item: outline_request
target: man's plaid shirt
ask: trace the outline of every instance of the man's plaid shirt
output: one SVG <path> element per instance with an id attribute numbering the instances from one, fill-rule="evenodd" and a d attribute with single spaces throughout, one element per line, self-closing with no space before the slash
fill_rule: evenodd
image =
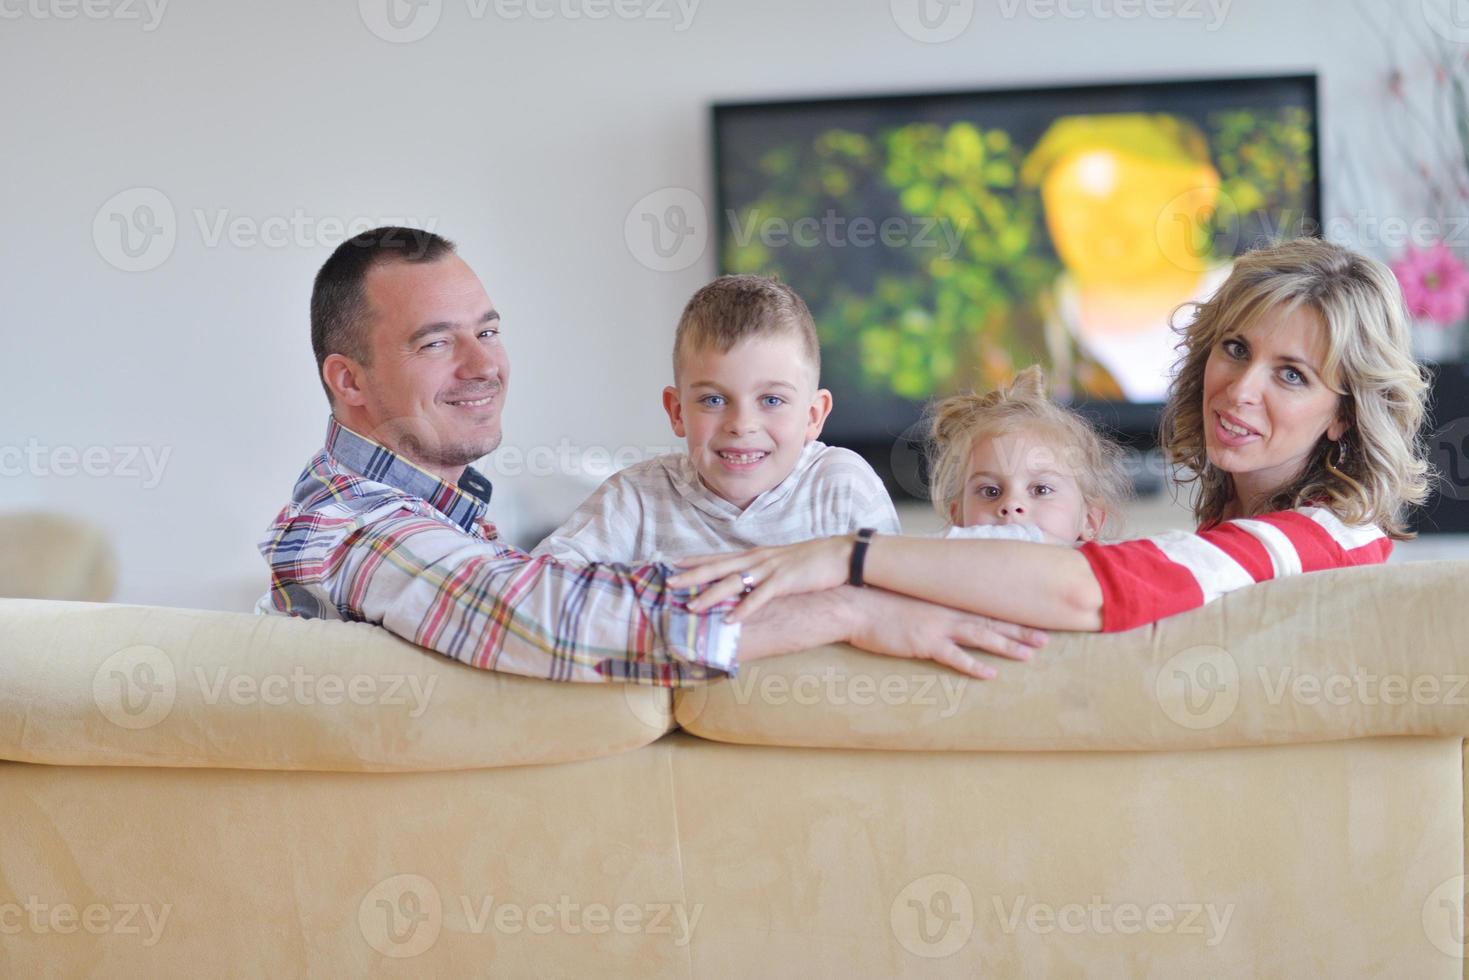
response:
<path id="1" fill-rule="evenodd" d="M 367 622 L 472 666 L 549 679 L 579 681 L 626 680 L 669 687 L 734 673 L 739 626 L 724 624 L 722 607 L 701 615 L 686 609 L 697 589 L 677 590 L 665 584 L 673 570 L 664 565 L 574 564 L 531 556 L 499 540 L 494 525 L 485 520 L 489 482 L 471 469 L 456 488 L 333 420 L 329 421 L 325 448 L 312 459 L 296 483 L 291 503 L 280 512 L 259 547 L 271 570 L 271 588 L 256 607 L 260 612 Z"/>

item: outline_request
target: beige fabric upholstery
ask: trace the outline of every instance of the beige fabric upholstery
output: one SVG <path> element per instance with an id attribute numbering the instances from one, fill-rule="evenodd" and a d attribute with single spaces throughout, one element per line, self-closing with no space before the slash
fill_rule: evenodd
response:
<path id="1" fill-rule="evenodd" d="M 105 601 L 111 597 L 116 584 L 116 561 L 112 548 L 102 531 L 78 520 L 47 513 L 0 513 L 0 596 L 88 601 Z"/>
<path id="2" fill-rule="evenodd" d="M 972 681 L 933 666 L 870 656 L 841 645 L 750 664 L 734 679 L 675 693 L 676 719 L 683 728 L 703 738 L 746 744 L 927 750 L 1152 750 L 1291 743 L 1381 735 L 1469 735 L 1469 562 L 1427 562 L 1326 572 L 1270 582 L 1226 596 L 1207 607 L 1123 634 L 1055 634 L 1046 648 L 1025 665 L 992 658 L 1001 673 L 996 681 Z"/>
<path id="3" fill-rule="evenodd" d="M 25 923 L 0 943 L 0 974 L 7 976 L 417 976 L 842 977 L 1102 976 L 1459 977 L 1462 961 L 1440 949 L 1453 927 L 1435 900 L 1463 869 L 1459 739 L 1399 738 L 1196 752 L 1122 753 L 908 753 L 750 748 L 713 743 L 678 734 L 636 752 L 562 765 L 401 774 L 55 767 L 0 763 L 0 795 L 8 810 L 0 841 L 0 923 Z M 50 908 L 97 909 L 98 934 L 51 925 Z M 21 908 L 29 897 L 49 907 L 36 927 Z"/>
<path id="4" fill-rule="evenodd" d="M 1464 976 L 1469 704 L 1465 562 L 1342 571 L 1271 583 L 1154 627 L 1118 636 L 1056 636 L 1047 652 L 988 683 L 835 647 L 748 665 L 736 679 L 676 695 L 684 732 L 670 733 L 674 701 L 664 689 L 548 683 L 472 670 L 365 625 L 84 603 L 0 599 L 0 760 L 0 897 L 0 975 L 756 976 Z"/>
<path id="5" fill-rule="evenodd" d="M 653 742 L 672 726 L 668 690 L 634 686 L 555 684 L 470 668 L 367 625 L 179 609 L 0 599 L 0 650 L 4 650 L 4 683 L 0 685 L 0 759 L 57 764 L 358 771 L 459 769 L 560 762 L 614 754 Z"/>

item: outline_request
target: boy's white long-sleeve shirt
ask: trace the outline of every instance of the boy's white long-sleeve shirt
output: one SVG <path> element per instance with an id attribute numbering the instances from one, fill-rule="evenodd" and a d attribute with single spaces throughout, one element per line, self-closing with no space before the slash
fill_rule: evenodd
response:
<path id="1" fill-rule="evenodd" d="M 888 534 L 899 533 L 899 522 L 892 503 L 879 477 L 859 454 L 813 441 L 805 446 L 790 476 L 758 497 L 743 511 L 706 488 L 685 453 L 670 453 L 628 467 L 611 476 L 579 506 L 570 519 L 538 545 L 533 554 L 581 562 L 670 562 L 681 557 L 795 543 L 818 537 L 846 534 L 866 526 Z"/>

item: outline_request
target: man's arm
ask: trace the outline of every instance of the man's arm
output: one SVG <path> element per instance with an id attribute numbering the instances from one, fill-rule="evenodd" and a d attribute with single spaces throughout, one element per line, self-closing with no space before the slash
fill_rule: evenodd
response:
<path id="1" fill-rule="evenodd" d="M 982 680 L 995 677 L 995 670 L 962 648 L 968 647 L 1012 659 L 1026 660 L 1049 639 L 1044 632 L 943 607 L 876 589 L 841 588 L 774 600 L 744 623 L 739 652 L 740 663 L 791 653 L 818 646 L 845 641 L 870 652 L 902 659 L 930 660 Z"/>

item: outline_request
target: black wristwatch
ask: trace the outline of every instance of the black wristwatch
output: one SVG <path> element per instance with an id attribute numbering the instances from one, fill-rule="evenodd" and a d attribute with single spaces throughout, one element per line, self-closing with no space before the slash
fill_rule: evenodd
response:
<path id="1" fill-rule="evenodd" d="M 871 539 L 875 532 L 874 528 L 868 527 L 859 529 L 856 533 L 856 537 L 850 559 L 848 584 L 859 587 L 864 586 L 863 575 L 863 570 L 866 553 Z"/>

